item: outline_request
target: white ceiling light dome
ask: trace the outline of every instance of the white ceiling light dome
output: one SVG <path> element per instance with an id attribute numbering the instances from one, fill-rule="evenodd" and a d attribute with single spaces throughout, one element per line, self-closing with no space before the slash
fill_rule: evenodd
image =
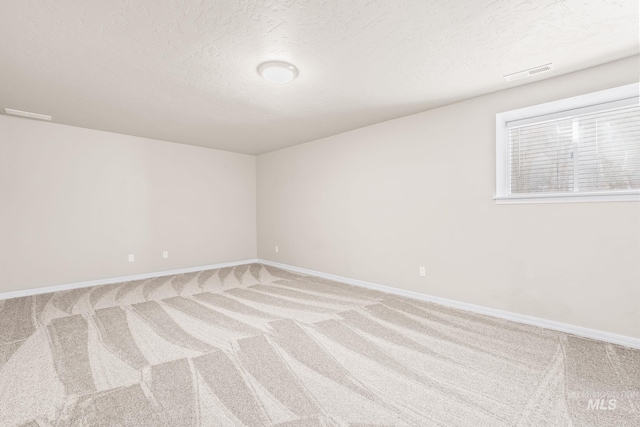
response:
<path id="1" fill-rule="evenodd" d="M 270 61 L 262 63 L 258 67 L 258 73 L 267 81 L 274 84 L 286 84 L 290 82 L 298 75 L 298 71 L 296 67 L 286 62 L 278 61 Z"/>

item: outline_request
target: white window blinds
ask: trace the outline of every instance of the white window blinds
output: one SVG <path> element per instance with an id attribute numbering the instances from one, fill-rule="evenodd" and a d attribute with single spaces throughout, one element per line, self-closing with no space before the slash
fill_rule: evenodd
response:
<path id="1" fill-rule="evenodd" d="M 607 192 L 619 190 L 640 190 L 640 106 L 632 105 L 625 107 L 598 111 L 513 126 L 507 125 L 507 142 L 509 169 L 508 186 L 510 194 L 581 193 Z"/>

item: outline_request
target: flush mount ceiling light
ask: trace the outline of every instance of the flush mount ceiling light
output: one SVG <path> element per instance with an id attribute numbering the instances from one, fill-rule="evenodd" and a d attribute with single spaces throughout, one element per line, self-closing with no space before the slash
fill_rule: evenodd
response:
<path id="1" fill-rule="evenodd" d="M 29 118 L 41 120 L 51 121 L 52 119 L 51 115 L 46 115 L 29 112 L 18 110 L 6 108 L 5 109 L 6 114 L 12 115 Z"/>
<path id="2" fill-rule="evenodd" d="M 298 75 L 298 71 L 296 67 L 288 63 L 279 61 L 271 61 L 263 63 L 258 66 L 258 73 L 267 81 L 274 84 L 285 84 L 290 82 Z"/>

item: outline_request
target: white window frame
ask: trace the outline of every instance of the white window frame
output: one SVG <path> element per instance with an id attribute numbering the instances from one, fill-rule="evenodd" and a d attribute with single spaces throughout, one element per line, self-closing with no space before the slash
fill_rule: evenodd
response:
<path id="1" fill-rule="evenodd" d="M 500 113 L 496 115 L 496 194 L 494 198 L 496 204 L 547 203 L 570 202 L 640 201 L 640 190 L 629 190 L 598 192 L 523 194 L 509 194 L 510 178 L 507 135 L 507 124 L 520 125 L 576 114 L 581 114 L 599 110 L 630 105 L 638 105 L 640 101 L 640 82 L 574 97 Z"/>

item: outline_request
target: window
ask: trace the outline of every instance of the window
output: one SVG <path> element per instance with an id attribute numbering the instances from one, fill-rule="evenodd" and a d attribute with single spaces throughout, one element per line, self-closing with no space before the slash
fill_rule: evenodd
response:
<path id="1" fill-rule="evenodd" d="M 560 202 L 573 201 L 640 201 L 640 112 L 638 83 L 599 92 L 498 114 L 496 118 L 496 203 Z"/>

